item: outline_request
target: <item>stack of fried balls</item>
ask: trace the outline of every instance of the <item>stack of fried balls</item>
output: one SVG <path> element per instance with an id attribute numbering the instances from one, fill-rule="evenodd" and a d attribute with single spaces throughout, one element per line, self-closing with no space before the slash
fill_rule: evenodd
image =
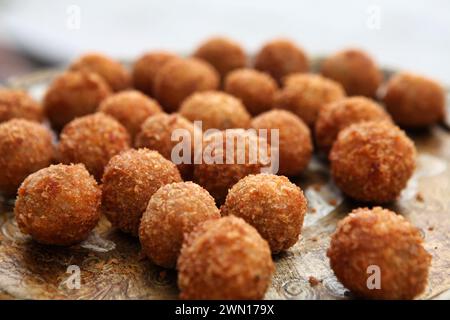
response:
<path id="1" fill-rule="evenodd" d="M 85 240 L 103 215 L 118 229 L 139 239 L 144 255 L 158 266 L 178 269 L 178 285 L 182 299 L 263 299 L 276 267 L 272 257 L 289 249 L 299 241 L 308 204 L 303 191 L 288 179 L 294 177 L 299 181 L 314 155 L 328 163 L 333 181 L 346 196 L 368 206 L 393 203 L 397 199 L 415 170 L 416 149 L 412 141 L 401 128 L 423 128 L 439 123 L 445 115 L 444 90 L 438 83 L 423 76 L 401 72 L 386 80 L 374 60 L 362 50 L 350 49 L 333 54 L 321 62 L 318 73 L 310 72 L 311 60 L 304 50 L 288 39 L 276 39 L 265 44 L 251 62 L 240 43 L 218 36 L 202 43 L 189 58 L 165 51 L 145 52 L 130 68 L 100 53 L 86 54 L 75 61 L 51 83 L 40 104 L 22 90 L 0 89 L 0 192 L 6 197 L 16 197 L 14 212 L 20 230 L 42 244 L 68 246 Z M 331 267 L 342 284 L 357 296 L 365 298 L 412 299 L 426 288 L 431 257 L 425 250 L 419 231 L 402 217 L 391 211 L 376 206 L 356 209 L 340 222 L 332 237 L 328 253 Z M 183 162 L 173 160 L 178 141 L 173 139 L 176 132 L 186 132 L 192 146 L 201 146 L 204 153 L 197 154 L 194 147 L 182 153 Z M 368 265 L 380 265 L 382 276 L 381 290 L 368 290 L 366 283 Z M 251 129 L 278 129 L 277 144 L 273 145 L 271 137 L 261 137 Z M 224 145 L 230 135 L 242 141 L 230 150 Z M 276 169 L 269 162 L 274 151 L 279 159 Z M 218 161 L 201 161 L 206 152 Z M 252 162 L 248 154 L 267 154 Z"/>

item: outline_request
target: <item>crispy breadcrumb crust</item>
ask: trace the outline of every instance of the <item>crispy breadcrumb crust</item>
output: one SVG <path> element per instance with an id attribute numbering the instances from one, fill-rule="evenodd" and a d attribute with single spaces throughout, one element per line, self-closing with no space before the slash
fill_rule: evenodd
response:
<path id="1" fill-rule="evenodd" d="M 95 180 L 81 164 L 73 165 L 67 165 L 57 164 L 40 170 L 27 177 L 20 187 L 14 209 L 16 220 L 21 231 L 27 234 L 40 243 L 54 245 L 70 245 L 80 242 L 85 239 L 96 225 L 100 217 L 100 207 L 101 191 Z"/>
<path id="2" fill-rule="evenodd" d="M 331 267 L 342 284 L 356 295 L 360 297 L 375 299 L 411 299 L 422 293 L 427 285 L 428 273 L 431 261 L 431 255 L 423 248 L 423 240 L 418 229 L 413 226 L 403 217 L 379 206 L 372 209 L 362 208 L 353 210 L 349 215 L 338 223 L 337 229 L 331 238 L 330 246 L 327 252 Z M 380 289 L 369 289 L 367 283 L 372 273 L 368 272 L 368 266 L 378 266 L 381 275 L 380 284 Z"/>
<path id="3" fill-rule="evenodd" d="M 274 271 L 274 265 L 267 242 L 260 236 L 256 230 L 242 219 L 232 216 L 211 220 L 200 225 L 189 234 L 183 244 L 177 265 L 178 273 L 178 285 L 180 289 L 180 299 L 262 299 L 271 281 L 271 277 Z"/>
<path id="4" fill-rule="evenodd" d="M 0 89 L 0 123 L 16 118 L 26 119 L 32 121 L 41 122 L 43 119 L 43 109 L 38 102 L 37 102 L 26 92 L 22 90 L 16 89 Z"/>

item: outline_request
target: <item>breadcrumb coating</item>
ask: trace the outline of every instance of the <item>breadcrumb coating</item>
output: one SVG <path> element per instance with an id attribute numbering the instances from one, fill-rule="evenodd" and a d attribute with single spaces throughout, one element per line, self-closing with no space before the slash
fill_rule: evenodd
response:
<path id="1" fill-rule="evenodd" d="M 25 91 L 17 89 L 0 89 L 0 123 L 8 121 L 15 118 L 19 118 L 28 120 L 32 121 L 41 122 L 43 119 L 43 109 L 38 102 L 37 102 L 30 96 Z"/>

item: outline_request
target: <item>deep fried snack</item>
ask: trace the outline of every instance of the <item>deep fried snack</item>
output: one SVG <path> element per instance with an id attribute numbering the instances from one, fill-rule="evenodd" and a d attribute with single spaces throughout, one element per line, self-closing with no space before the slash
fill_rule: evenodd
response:
<path id="1" fill-rule="evenodd" d="M 180 289 L 180 298 L 185 299 L 262 299 L 271 281 L 271 277 L 274 271 L 274 266 L 267 242 L 260 236 L 256 230 L 242 219 L 232 216 L 210 220 L 197 227 L 187 238 L 183 244 L 177 265 L 178 273 L 178 285 Z"/>
<path id="2" fill-rule="evenodd" d="M 272 108 L 274 96 L 278 89 L 276 81 L 266 73 L 251 69 L 239 69 L 229 73 L 225 79 L 224 84 L 224 90 L 228 93 L 240 99 L 250 113 L 254 115 L 264 112 Z"/>
<path id="3" fill-rule="evenodd" d="M 13 119 L 6 122 L 0 123 L 0 192 L 8 196 L 14 196 L 23 180 L 30 174 L 51 164 L 54 157 L 54 149 L 51 132 L 41 124 L 27 120 L 21 119 Z"/>
<path id="4" fill-rule="evenodd" d="M 414 128 L 421 127 L 425 127 L 436 123 L 442 120 L 445 114 L 445 93 L 443 87 L 438 83 L 430 79 L 417 75 L 409 73 L 400 73 L 393 76 L 388 82 L 383 100 L 388 111 L 398 125 L 405 127 L 410 127 Z"/>
<path id="5" fill-rule="evenodd" d="M 328 154 L 340 131 L 352 124 L 367 121 L 387 121 L 392 122 L 392 120 L 388 114 L 381 105 L 372 100 L 362 96 L 354 96 L 356 97 L 351 97 L 327 104 L 320 110 L 315 127 L 315 134 L 317 146 L 326 154 Z"/>
<path id="6" fill-rule="evenodd" d="M 195 92 L 201 91 L 214 90 L 219 87 L 219 75 L 215 69 L 205 61 L 195 58 L 189 58 L 187 59 L 172 59 L 163 65 L 159 70 L 155 78 L 154 89 L 154 95 L 166 111 L 171 112 L 176 111 L 184 99 Z"/>
<path id="7" fill-rule="evenodd" d="M 214 200 L 208 192 L 197 184 L 190 182 L 179 182 L 165 185 L 153 194 L 142 217 L 139 229 L 139 237 L 143 252 L 156 264 L 168 268 L 174 268 L 180 252 L 184 236 L 191 232 L 196 226 L 208 220 L 220 218 L 220 213 L 215 204 Z"/>
<path id="8" fill-rule="evenodd" d="M 43 119 L 43 108 L 33 98 L 28 95 L 25 91 L 17 89 L 0 89 L 0 123 L 16 118 L 26 119 L 32 121 L 41 122 Z"/>
<path id="9" fill-rule="evenodd" d="M 110 158 L 119 153 L 130 148 L 130 138 L 128 133 L 124 127 L 116 120 L 110 116 L 102 113 L 96 113 L 94 114 L 78 118 L 67 124 L 62 130 L 58 147 L 58 155 L 62 163 L 70 164 L 71 163 L 83 163 L 91 174 L 98 180 L 102 177 L 103 171 Z"/>
<path id="10" fill-rule="evenodd" d="M 395 200 L 405 187 L 415 168 L 415 162 L 416 152 L 414 144 L 403 131 L 388 122 L 362 122 L 350 126 L 340 132 L 336 141 L 333 146 L 329 156 L 333 178 L 338 187 L 347 195 L 359 201 L 374 203 L 387 203 Z"/>
<path id="11" fill-rule="evenodd" d="M 422 293 L 427 285 L 428 273 L 431 261 L 431 255 L 424 249 L 422 237 L 418 229 L 413 226 L 403 217 L 379 206 L 372 209 L 364 208 L 355 209 L 345 218 L 338 223 L 337 229 L 332 236 L 330 246 L 327 252 L 331 267 L 338 278 L 346 288 L 359 297 L 375 299 L 411 299 Z M 379 276 L 378 288 L 377 283 L 368 277 Z"/>
<path id="12" fill-rule="evenodd" d="M 157 151 L 153 151 L 145 149 L 131 149 L 113 157 L 109 162 L 105 169 L 102 180 L 102 211 L 115 227 L 134 236 L 138 236 L 139 225 L 142 216 L 152 195 L 163 185 L 175 182 L 181 182 L 182 180 L 176 166 L 162 156 Z"/>
<path id="13" fill-rule="evenodd" d="M 36 241 L 44 244 L 57 245 L 71 245 L 83 241 L 97 224 L 101 214 L 100 207 L 101 191 L 95 180 L 81 164 L 73 165 L 57 164 L 40 170 L 27 177 L 20 187 L 14 210 L 17 223 L 22 232 L 30 235 Z"/>
<path id="14" fill-rule="evenodd" d="M 80 57 L 70 66 L 70 70 L 77 71 L 82 70 L 96 73 L 103 78 L 112 90 L 116 92 L 129 88 L 131 85 L 131 78 L 129 73 L 127 69 L 117 61 L 114 60 L 102 54 L 96 53 L 89 53 Z"/>
<path id="15" fill-rule="evenodd" d="M 361 95 L 369 97 L 374 97 L 383 80 L 382 74 L 379 68 L 372 58 L 366 53 L 357 49 L 349 49 L 338 52 L 324 60 L 321 66 L 321 73 L 326 77 L 334 80 L 338 82 L 342 85 L 349 96 L 357 95 Z"/>
<path id="16" fill-rule="evenodd" d="M 45 95 L 43 104 L 47 115 L 54 129 L 60 130 L 65 125 L 76 117 L 80 117 L 95 112 L 102 100 L 112 93 L 105 80 L 95 73 L 83 71 L 70 71 L 62 74 L 55 79 L 48 89 Z"/>
<path id="17" fill-rule="evenodd" d="M 269 244 L 273 255 L 287 249 L 297 243 L 302 228 L 304 216 L 307 209 L 307 201 L 303 194 L 302 190 L 283 176 L 278 176 L 270 174 L 258 174 L 245 177 L 235 184 L 228 193 L 225 203 L 221 207 L 221 213 L 223 216 L 232 215 L 242 218 L 256 229 L 259 233 Z"/>
<path id="18" fill-rule="evenodd" d="M 235 128 L 248 128 L 250 125 L 251 117 L 240 100 L 231 95 L 217 91 L 207 91 L 195 93 L 184 100 L 179 110 L 179 113 L 186 118 L 192 121 L 201 121 L 203 130 L 211 129 L 212 128 L 220 130 Z"/>

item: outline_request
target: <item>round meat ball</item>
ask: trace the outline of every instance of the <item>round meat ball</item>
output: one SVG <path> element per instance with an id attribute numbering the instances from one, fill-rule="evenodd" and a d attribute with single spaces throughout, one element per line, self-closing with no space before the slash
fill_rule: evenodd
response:
<path id="1" fill-rule="evenodd" d="M 265 44 L 257 54 L 255 58 L 255 68 L 268 73 L 280 83 L 285 76 L 292 73 L 303 72 L 307 72 L 309 68 L 309 64 L 308 59 L 304 51 L 293 43 L 292 41 L 285 39 L 276 39 Z"/>
<path id="2" fill-rule="evenodd" d="M 297 175 L 304 171 L 308 165 L 312 155 L 313 149 L 313 145 L 309 128 L 301 119 L 289 111 L 281 110 L 273 110 L 261 114 L 252 120 L 252 127 L 256 129 L 267 129 L 269 135 L 273 129 L 279 129 L 278 134 L 279 138 L 278 145 L 279 167 L 279 174 L 292 176 Z"/>
<path id="3" fill-rule="evenodd" d="M 80 71 L 70 71 L 62 74 L 54 80 L 46 92 L 43 103 L 45 111 L 54 129 L 59 130 L 69 122 L 76 118 L 95 112 L 102 100 L 111 94 L 110 88 L 104 80 L 100 76 L 95 73 Z"/>
<path id="4" fill-rule="evenodd" d="M 374 299 L 411 299 L 423 292 L 427 285 L 431 256 L 423 247 L 423 240 L 418 229 L 413 226 L 403 217 L 379 206 L 372 209 L 364 208 L 355 209 L 345 218 L 338 223 L 337 229 L 331 238 L 331 242 L 327 254 L 330 260 L 330 265 L 337 277 L 345 287 L 352 291 L 356 296 Z M 371 266 L 379 267 L 380 285 L 379 289 L 368 287 L 368 278 L 374 274 L 371 270 Z"/>
<path id="5" fill-rule="evenodd" d="M 163 111 L 158 102 L 135 90 L 127 90 L 115 94 L 103 100 L 99 107 L 98 111 L 105 113 L 113 117 L 123 125 L 128 131 L 132 139 L 137 135 L 143 122 L 149 117 Z"/>
<path id="6" fill-rule="evenodd" d="M 156 98 L 169 113 L 177 110 L 184 99 L 195 92 L 201 91 L 214 90 L 219 87 L 219 76 L 216 70 L 210 65 L 202 60 L 195 58 L 190 58 L 186 59 L 172 59 L 162 66 L 155 77 L 154 90 L 154 95 Z"/>
<path id="7" fill-rule="evenodd" d="M 231 299 L 243 299 L 247 300 L 262 299 L 271 281 L 274 267 L 269 246 L 256 230 L 242 219 L 232 216 L 210 220 L 197 227 L 187 238 L 183 244 L 177 265 L 178 273 L 178 286 L 180 290 L 180 299 L 212 299 L 216 300 Z"/>
<path id="8" fill-rule="evenodd" d="M 392 122 L 390 117 L 383 107 L 374 101 L 362 96 L 356 96 L 347 98 L 324 105 L 321 109 L 318 116 L 315 127 L 315 134 L 317 146 L 326 154 L 328 154 L 340 131 L 352 124 L 367 121 L 385 121 Z"/>
<path id="9" fill-rule="evenodd" d="M 224 90 L 228 93 L 240 99 L 250 113 L 254 115 L 264 112 L 272 108 L 275 95 L 278 89 L 277 83 L 268 74 L 251 69 L 239 69 L 229 73 L 225 79 L 224 84 Z"/>
<path id="10" fill-rule="evenodd" d="M 263 172 L 272 172 L 271 153 L 270 146 L 266 139 L 260 137 L 252 131 L 248 131 L 241 129 L 227 129 L 229 130 L 212 133 L 206 136 L 203 141 L 203 153 L 200 160 L 196 156 L 194 167 L 194 180 L 207 190 L 216 200 L 217 204 L 222 204 L 224 201 L 229 189 L 242 178 L 250 174 L 257 174 Z"/>
<path id="11" fill-rule="evenodd" d="M 223 77 L 229 72 L 235 69 L 246 67 L 246 55 L 242 47 L 234 41 L 224 37 L 214 37 L 201 44 L 199 48 L 195 51 L 194 56 L 204 60 L 211 64 L 219 73 Z"/>
<path id="12" fill-rule="evenodd" d="M 388 111 L 392 116 L 395 122 L 401 126 L 415 128 L 428 126 L 436 123 L 442 120 L 445 115 L 445 93 L 443 87 L 433 80 L 417 75 L 409 73 L 400 73 L 393 76 L 388 82 L 383 100 Z"/>
<path id="13" fill-rule="evenodd" d="M 44 244 L 55 245 L 71 245 L 85 240 L 97 224 L 101 215 L 100 208 L 101 191 L 95 180 L 81 164 L 75 165 L 67 165 L 57 164 L 40 170 L 28 176 L 20 187 L 14 210 L 17 223 L 22 232 L 30 235 L 36 241 Z"/>
<path id="14" fill-rule="evenodd" d="M 284 86 L 275 97 L 274 106 L 276 108 L 289 110 L 297 115 L 309 126 L 313 128 L 318 116 L 320 110 L 325 104 L 339 100 L 345 97 L 345 93 L 341 85 L 333 80 L 327 79 L 319 75 L 311 74 L 294 74 L 287 77 Z"/>
<path id="15" fill-rule="evenodd" d="M 15 118 L 19 118 L 28 120 L 32 121 L 41 122 L 43 119 L 43 110 L 41 106 L 23 90 L 13 89 L 0 89 L 0 123 L 8 121 Z"/>
<path id="16" fill-rule="evenodd" d="M 133 86 L 137 89 L 150 96 L 154 96 L 153 90 L 156 76 L 160 69 L 169 61 L 178 57 L 174 54 L 169 52 L 161 51 L 154 51 L 143 54 L 134 64 L 132 71 Z"/>
<path id="17" fill-rule="evenodd" d="M 201 133 L 199 129 L 193 125 L 193 123 L 178 114 L 172 114 L 160 113 L 148 118 L 141 126 L 141 130 L 136 137 L 135 142 L 135 148 L 146 148 L 157 151 L 167 159 L 176 163 L 176 159 L 173 159 L 172 154 L 175 147 L 181 143 L 184 147 L 187 142 L 190 151 L 190 155 L 186 155 L 181 152 L 176 154 L 180 161 L 183 160 L 183 163 L 177 163 L 178 167 L 183 177 L 187 180 L 191 179 L 193 169 L 192 165 L 194 156 L 194 143 L 195 135 L 198 134 L 201 138 Z M 181 138 L 172 140 L 172 133 L 183 130 Z"/>
<path id="18" fill-rule="evenodd" d="M 228 94 L 217 91 L 207 91 L 195 93 L 188 97 L 182 104 L 179 110 L 179 113 L 186 118 L 192 121 L 201 121 L 203 130 L 214 128 L 220 130 L 235 128 L 248 128 L 250 125 L 251 117 L 240 100 Z"/>
<path id="19" fill-rule="evenodd" d="M 382 74 L 379 68 L 372 58 L 366 53 L 360 50 L 354 49 L 349 49 L 338 52 L 324 60 L 321 66 L 321 73 L 326 77 L 334 80 L 338 82 L 342 85 L 349 96 L 357 95 L 361 95 L 369 97 L 375 97 L 377 91 L 383 80 Z"/>
<path id="20" fill-rule="evenodd" d="M 112 90 L 117 92 L 129 88 L 131 85 L 131 78 L 129 72 L 119 62 L 112 59 L 102 54 L 96 53 L 90 53 L 82 56 L 78 59 L 71 65 L 69 69 L 75 71 L 83 70 L 96 73 L 103 78 Z"/>
<path id="21" fill-rule="evenodd" d="M 256 175 L 250 175 L 242 179 L 231 188 L 227 196 L 224 204 L 221 208 L 221 212 L 223 216 L 233 215 L 242 218 L 248 223 L 256 228 L 259 233 L 269 244 L 272 254 L 276 254 L 291 247 L 297 242 L 302 229 L 303 221 L 307 208 L 307 201 L 303 194 L 302 190 L 283 176 L 279 176 L 268 174 L 260 174 Z"/>
<path id="22" fill-rule="evenodd" d="M 0 193 L 9 196 L 14 196 L 23 180 L 30 174 L 51 164 L 54 157 L 54 149 L 51 132 L 41 124 L 27 120 L 21 119 L 13 119 L 6 122 L 0 123 Z"/>
<path id="23" fill-rule="evenodd" d="M 98 113 L 78 118 L 72 121 L 64 127 L 61 133 L 58 148 L 58 153 L 61 162 L 66 164 L 75 163 L 83 163 L 91 174 L 98 180 L 102 177 L 103 171 L 110 158 L 119 153 L 130 148 L 130 138 L 128 133 L 124 127 L 117 121 L 113 118 L 103 113 Z"/>
<path id="24" fill-rule="evenodd" d="M 401 129 L 387 122 L 362 122 L 350 126 L 340 132 L 337 139 L 332 148 L 329 157 L 331 164 L 331 172 L 336 185 L 347 195 L 356 200 L 373 203 L 387 203 L 395 200 L 407 184 L 414 171 L 416 152 L 414 144 Z"/>
<path id="25" fill-rule="evenodd" d="M 142 215 L 146 209 L 148 203 L 153 194 L 161 187 L 170 183 L 182 181 L 179 172 L 174 164 L 167 160 L 156 151 L 152 151 L 144 148 L 145 149 L 131 149 L 113 157 L 109 162 L 103 175 L 102 182 L 102 211 L 113 225 L 121 230 L 134 236 L 138 236 L 139 226 Z"/>
<path id="26" fill-rule="evenodd" d="M 192 182 L 180 182 L 168 184 L 162 187 L 153 194 L 142 217 L 139 229 L 139 238 L 144 253 L 157 265 L 168 268 L 174 268 L 176 264 L 181 248 L 184 236 L 191 232 L 198 225 L 208 220 L 220 218 L 220 213 L 215 204 L 214 200 L 205 189 Z"/>

